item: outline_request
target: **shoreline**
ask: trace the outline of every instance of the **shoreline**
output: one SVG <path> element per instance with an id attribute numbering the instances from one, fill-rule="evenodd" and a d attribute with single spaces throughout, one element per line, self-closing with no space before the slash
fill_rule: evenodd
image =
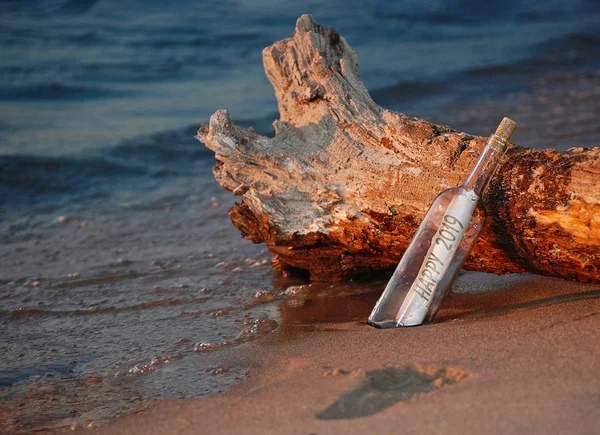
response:
<path id="1" fill-rule="evenodd" d="M 593 411 L 599 406 L 600 388 L 597 373 L 597 363 L 600 353 L 597 343 L 600 320 L 600 287 L 532 276 L 493 276 L 477 273 L 466 273 L 461 276 L 433 324 L 411 328 L 379 330 L 367 326 L 361 318 L 369 311 L 370 301 L 356 297 L 352 303 L 352 321 L 336 322 L 328 319 L 326 305 L 311 303 L 306 310 L 281 303 L 282 322 L 278 331 L 249 347 L 232 354 L 231 358 L 250 367 L 250 377 L 221 395 L 186 401 L 167 399 L 146 412 L 122 418 L 97 430 L 101 433 L 197 433 L 198 429 L 212 433 L 359 433 L 453 433 L 460 432 L 495 433 L 546 433 L 551 432 L 592 433 L 598 423 Z"/>

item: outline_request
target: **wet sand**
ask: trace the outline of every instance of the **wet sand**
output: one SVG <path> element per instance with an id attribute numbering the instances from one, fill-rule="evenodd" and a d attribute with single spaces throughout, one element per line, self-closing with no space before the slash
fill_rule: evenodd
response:
<path id="1" fill-rule="evenodd" d="M 433 324 L 419 327 L 384 330 L 373 329 L 364 323 L 377 294 L 331 297 L 312 297 L 321 290 L 306 286 L 289 299 L 280 303 L 282 322 L 278 331 L 229 357 L 238 364 L 242 362 L 250 368 L 250 377 L 224 394 L 191 401 L 166 400 L 147 412 L 124 418 L 98 431 L 106 434 L 171 433 L 505 433 L 597 433 L 600 402 L 600 379 L 598 375 L 600 318 L 600 286 L 569 283 L 561 280 L 528 276 L 497 276 L 475 273 L 463 273 Z"/>
<path id="2" fill-rule="evenodd" d="M 436 324 L 411 330 L 375 331 L 363 324 L 386 280 L 371 282 L 313 283 L 274 274 L 266 248 L 243 240 L 226 215 L 236 198 L 214 182 L 214 154 L 194 139 L 195 131 L 218 108 L 228 108 L 235 123 L 269 135 L 278 110 L 261 62 L 262 48 L 292 34 L 296 18 L 309 10 L 306 2 L 291 2 L 274 8 L 234 7 L 225 2 L 123 2 L 93 1 L 81 8 L 74 2 L 41 0 L 34 2 L 0 2 L 0 43 L 5 58 L 1 107 L 0 206 L 0 434 L 67 431 L 72 427 L 100 426 L 104 433 L 247 432 L 325 433 L 370 428 L 372 432 L 482 432 L 481 428 L 509 432 L 588 432 L 598 403 L 598 376 L 591 372 L 590 361 L 597 356 L 597 287 L 588 287 L 532 277 L 463 277 Z M 505 115 L 519 121 L 515 144 L 555 149 L 598 145 L 600 105 L 598 7 L 590 4 L 530 5 L 527 10 L 490 4 L 474 9 L 469 2 L 451 2 L 433 14 L 429 4 L 400 5 L 362 2 L 358 10 L 327 1 L 313 13 L 322 24 L 338 29 L 360 56 L 360 73 L 376 102 L 385 107 L 474 134 L 488 135 Z M 369 385 L 393 385 L 384 395 Z M 347 420 L 342 408 L 362 417 Z M 369 394 L 368 405 L 356 399 Z"/>

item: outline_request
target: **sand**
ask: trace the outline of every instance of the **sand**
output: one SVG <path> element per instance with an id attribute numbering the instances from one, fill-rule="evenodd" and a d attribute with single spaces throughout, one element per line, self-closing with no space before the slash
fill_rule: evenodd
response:
<path id="1" fill-rule="evenodd" d="M 600 350 L 600 286 L 575 284 L 555 279 L 520 276 L 497 277 L 485 274 L 465 273 L 460 279 L 433 324 L 418 327 L 383 330 L 373 329 L 364 323 L 373 301 L 359 297 L 296 308 L 281 304 L 282 321 L 278 331 L 235 354 L 235 363 L 250 366 L 250 378 L 221 395 L 190 401 L 166 400 L 147 412 L 124 418 L 98 431 L 106 434 L 177 433 L 277 433 L 306 434 L 363 433 L 552 433 L 587 434 L 598 433 L 600 426 L 600 377 L 598 373 Z M 344 307 L 345 321 L 330 321 L 341 317 L 335 305 Z"/>

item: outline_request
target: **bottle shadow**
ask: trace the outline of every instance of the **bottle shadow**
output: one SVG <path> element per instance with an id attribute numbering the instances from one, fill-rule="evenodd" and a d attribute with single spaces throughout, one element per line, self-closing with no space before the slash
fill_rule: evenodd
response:
<path id="1" fill-rule="evenodd" d="M 552 305 L 590 299 L 600 298 L 600 286 L 596 285 L 577 283 L 554 278 L 529 275 L 511 275 L 499 276 L 483 273 L 469 272 L 463 274 L 454 287 L 452 292 L 446 299 L 434 322 L 439 323 L 506 315 L 517 311 L 530 310 Z"/>

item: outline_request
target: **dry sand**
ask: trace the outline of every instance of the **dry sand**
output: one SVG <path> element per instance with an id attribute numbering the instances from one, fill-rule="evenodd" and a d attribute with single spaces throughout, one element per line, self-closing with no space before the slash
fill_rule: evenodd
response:
<path id="1" fill-rule="evenodd" d="M 224 394 L 193 401 L 166 400 L 148 412 L 122 419 L 99 430 L 106 434 L 177 433 L 284 433 L 297 434 L 362 433 L 537 433 L 596 434 L 600 431 L 600 377 L 599 373 L 600 287 L 537 277 L 515 276 L 498 277 L 467 272 L 460 279 L 433 324 L 419 327 L 384 330 L 373 329 L 364 323 L 374 301 L 361 298 L 310 305 L 299 308 L 282 304 L 282 323 L 278 332 L 236 354 L 237 364 L 242 360 L 251 368 L 251 378 Z M 345 318 L 346 322 L 331 322 L 335 318 Z"/>

